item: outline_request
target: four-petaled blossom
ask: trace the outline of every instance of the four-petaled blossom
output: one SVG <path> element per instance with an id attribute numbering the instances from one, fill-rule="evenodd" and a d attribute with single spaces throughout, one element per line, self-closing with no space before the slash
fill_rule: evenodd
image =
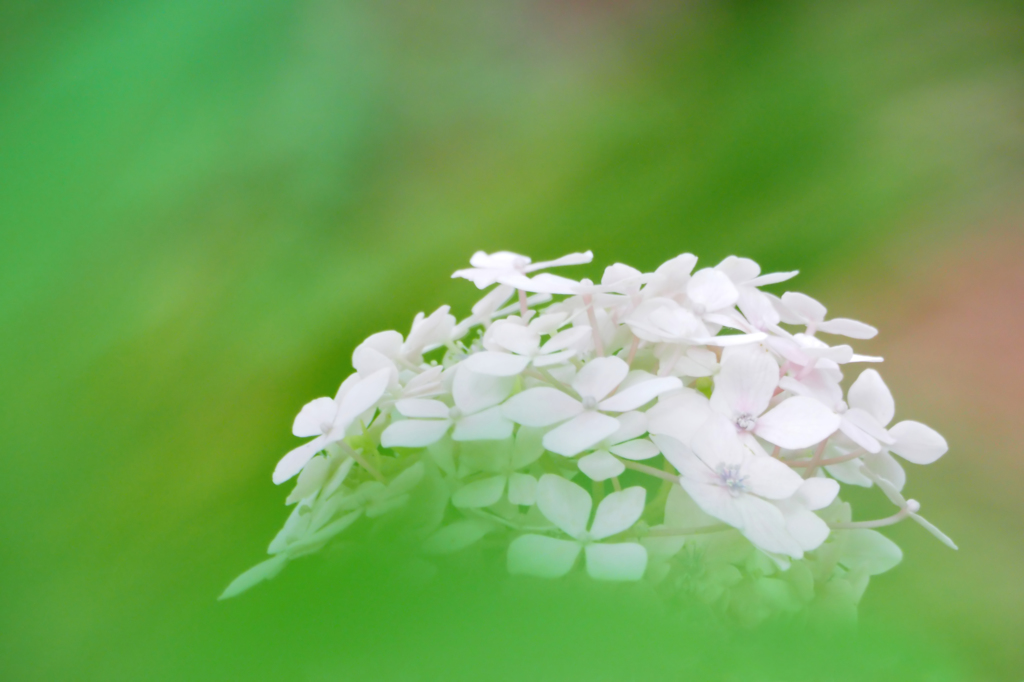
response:
<path id="1" fill-rule="evenodd" d="M 544 367 L 563 363 L 576 356 L 580 342 L 590 337 L 591 331 L 588 326 L 572 327 L 560 332 L 556 331 L 567 317 L 563 315 L 542 315 L 525 326 L 511 321 L 498 321 L 484 335 L 483 343 L 486 350 L 471 355 L 464 361 L 466 368 L 479 373 L 497 376 L 511 376 L 519 374 L 529 366 Z M 541 340 L 542 335 L 550 335 L 550 339 L 542 345 Z"/>
<path id="2" fill-rule="evenodd" d="M 546 273 L 529 278 L 528 274 L 540 270 L 558 266 L 584 264 L 591 262 L 593 258 L 593 252 L 575 253 L 550 261 L 532 263 L 529 257 L 505 251 L 490 254 L 480 251 L 473 254 L 470 260 L 472 268 L 460 270 L 453 274 L 452 278 L 464 278 L 473 282 L 480 290 L 497 283 L 508 285 L 522 291 L 557 294 L 572 294 L 578 282 Z"/>
<path id="3" fill-rule="evenodd" d="M 533 534 L 521 535 L 509 545 L 507 564 L 510 573 L 530 575 L 547 578 L 557 578 L 569 572 L 582 549 L 585 555 L 587 573 L 596 580 L 635 581 L 643 576 L 647 563 L 647 551 L 637 542 L 602 543 L 601 541 L 630 529 L 639 519 L 643 512 L 646 495 L 645 488 L 637 486 L 609 494 L 599 504 L 592 523 L 587 527 L 593 504 L 591 496 L 581 487 L 557 475 L 545 474 L 540 480 L 537 489 L 537 505 L 547 519 L 572 539 L 568 540 Z"/>

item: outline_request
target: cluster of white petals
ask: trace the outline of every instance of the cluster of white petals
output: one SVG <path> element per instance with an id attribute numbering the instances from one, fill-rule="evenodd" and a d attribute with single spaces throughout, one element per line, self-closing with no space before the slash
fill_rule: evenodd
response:
<path id="1" fill-rule="evenodd" d="M 238 577 L 223 594 L 230 597 L 279 572 L 290 559 L 316 551 L 339 534 L 405 510 L 426 556 L 437 557 L 469 550 L 486 538 L 503 547 L 509 573 L 556 579 L 579 568 L 596 581 L 650 581 L 668 592 L 679 592 L 752 622 L 823 599 L 856 605 L 871 576 L 893 568 L 902 558 L 898 547 L 873 529 L 910 518 L 954 549 L 953 541 L 919 515 L 920 504 L 901 495 L 907 478 L 901 461 L 929 465 L 948 450 L 943 436 L 917 421 L 896 422 L 893 397 L 876 369 L 854 369 L 857 377 L 844 392 L 844 371 L 880 361 L 831 338 L 868 339 L 877 331 L 863 322 L 828 317 L 826 307 L 802 293 L 770 294 L 760 288 L 790 280 L 797 272 L 766 274 L 750 259 L 730 257 L 711 268 L 696 269 L 697 257 L 684 253 L 648 274 L 619 263 L 606 268 L 599 284 L 538 271 L 591 262 L 590 251 L 538 264 L 516 253 L 477 253 L 455 276 L 490 290 L 461 323 L 443 306 L 430 315 L 418 314 L 407 336 L 393 330 L 373 335 L 353 351 L 353 370 L 333 398 L 319 397 L 301 408 L 292 433 L 312 439 L 283 456 L 272 475 L 275 484 L 297 479 L 287 502 L 296 507 L 269 549 L 270 558 Z M 839 496 L 841 484 L 877 488 L 897 507 L 889 518 L 855 522 Z"/>

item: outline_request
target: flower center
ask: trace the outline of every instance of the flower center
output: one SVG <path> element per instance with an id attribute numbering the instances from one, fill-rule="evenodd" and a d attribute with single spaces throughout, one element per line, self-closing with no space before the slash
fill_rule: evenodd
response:
<path id="1" fill-rule="evenodd" d="M 756 418 L 752 415 L 748 413 L 745 413 L 738 416 L 735 421 L 736 427 L 743 431 L 750 431 L 756 425 Z"/>
<path id="2" fill-rule="evenodd" d="M 457 407 L 453 407 L 449 409 L 449 418 L 453 420 L 459 420 L 463 415 L 462 411 Z"/>
<path id="3" fill-rule="evenodd" d="M 730 492 L 733 496 L 737 496 L 747 491 L 746 482 L 746 477 L 741 475 L 739 465 L 729 465 L 721 464 L 715 469 L 719 479 L 718 484 Z"/>
<path id="4" fill-rule="evenodd" d="M 597 400 L 592 396 L 584 396 L 582 400 L 582 404 L 585 410 L 595 410 L 597 406 Z"/>

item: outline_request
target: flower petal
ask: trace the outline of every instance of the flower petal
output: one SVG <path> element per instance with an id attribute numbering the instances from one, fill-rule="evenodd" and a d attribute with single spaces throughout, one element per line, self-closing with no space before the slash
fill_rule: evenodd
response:
<path id="1" fill-rule="evenodd" d="M 551 387 L 543 386 L 525 390 L 509 399 L 501 406 L 503 414 L 516 423 L 532 427 L 550 426 L 580 414 L 583 410 L 582 405 L 569 395 Z"/>
<path id="2" fill-rule="evenodd" d="M 731 307 L 738 301 L 739 293 L 732 281 L 726 274 L 715 269 L 705 268 L 694 273 L 686 287 L 686 293 L 689 300 L 703 310 L 698 309 L 699 312 L 713 311 Z"/>
<path id="3" fill-rule="evenodd" d="M 767 353 L 759 349 L 745 350 L 724 354 L 720 371 L 715 380 L 714 391 L 710 399 L 711 408 L 728 417 L 745 414 L 755 417 L 762 414 L 768 406 L 779 380 L 779 366 Z"/>
<path id="4" fill-rule="evenodd" d="M 877 335 L 878 330 L 872 326 L 855 320 L 844 318 L 836 318 L 831 320 L 819 323 L 817 327 L 818 332 L 840 335 L 856 339 L 871 339 Z"/>
<path id="5" fill-rule="evenodd" d="M 325 436 L 320 436 L 294 449 L 285 455 L 278 463 L 274 471 L 272 479 L 275 484 L 280 484 L 290 479 L 300 472 L 309 460 L 327 445 L 328 441 Z"/>
<path id="6" fill-rule="evenodd" d="M 645 438 L 642 438 L 613 445 L 609 448 L 610 452 L 619 457 L 635 461 L 640 461 L 652 458 L 661 453 L 658 447 L 651 441 Z"/>
<path id="7" fill-rule="evenodd" d="M 514 473 L 509 476 L 508 491 L 508 499 L 511 504 L 531 506 L 536 502 L 537 479 L 533 475 L 518 473 Z"/>
<path id="8" fill-rule="evenodd" d="M 599 405 L 600 410 L 614 412 L 624 412 L 636 409 L 648 403 L 658 396 L 666 392 L 682 388 L 682 381 L 676 377 L 664 377 L 646 380 L 625 389 L 613 396 L 602 401 Z"/>
<path id="9" fill-rule="evenodd" d="M 474 372 L 465 367 L 458 366 L 452 386 L 452 395 L 455 405 L 466 414 L 471 414 L 502 403 L 510 394 L 517 379 L 513 376 L 505 377 L 491 376 Z"/>
<path id="10" fill-rule="evenodd" d="M 882 452 L 865 454 L 861 459 L 864 465 L 873 473 L 881 477 L 887 481 L 897 490 L 902 491 L 906 481 L 906 474 L 899 462 L 890 454 L 886 451 L 880 451 Z"/>
<path id="11" fill-rule="evenodd" d="M 605 497 L 599 505 L 596 511 L 594 520 L 590 530 L 591 537 L 595 540 L 600 540 L 624 531 L 633 526 L 640 518 L 643 513 L 646 497 L 646 490 L 641 486 L 634 486 L 618 492 L 614 492 Z"/>
<path id="12" fill-rule="evenodd" d="M 814 477 L 804 481 L 795 495 L 795 500 L 810 510 L 816 510 L 825 508 L 835 499 L 839 492 L 840 486 L 835 480 L 819 477 Z"/>
<path id="13" fill-rule="evenodd" d="M 710 417 L 694 436 L 691 445 L 694 452 L 701 461 L 711 469 L 715 469 L 720 465 L 741 465 L 750 457 L 749 452 L 741 442 L 734 425 L 724 417 L 716 414 Z M 662 444 L 659 439 L 658 444 Z"/>
<path id="14" fill-rule="evenodd" d="M 510 574 L 528 575 L 545 578 L 558 578 L 568 573 L 572 568 L 581 550 L 580 544 L 574 541 L 562 540 L 534 534 L 527 534 L 515 539 L 509 546 L 507 558 L 507 568 Z"/>
<path id="15" fill-rule="evenodd" d="M 495 529 L 495 524 L 479 519 L 463 519 L 452 523 L 439 529 L 428 537 L 424 542 L 423 549 L 427 554 L 449 554 L 470 546 Z"/>
<path id="16" fill-rule="evenodd" d="M 615 416 L 620 425 L 619 429 L 606 439 L 610 443 L 615 444 L 635 439 L 647 432 L 647 416 L 643 413 L 636 411 L 629 411 Z"/>
<path id="17" fill-rule="evenodd" d="M 515 376 L 522 372 L 529 364 L 529 358 L 521 355 L 488 351 L 483 351 L 469 356 L 462 362 L 465 368 L 476 373 L 494 376 Z"/>
<path id="18" fill-rule="evenodd" d="M 543 445 L 547 450 L 569 457 L 573 456 L 600 442 L 619 429 L 618 421 L 612 417 L 593 411 L 585 411 L 546 434 L 543 439 Z"/>
<path id="19" fill-rule="evenodd" d="M 599 543 L 587 545 L 585 549 L 587 572 L 591 577 L 598 580 L 619 581 L 639 581 L 646 570 L 648 556 L 645 548 L 638 543 L 631 542 L 612 544 L 603 544 Z"/>
<path id="20" fill-rule="evenodd" d="M 537 505 L 546 518 L 567 534 L 575 538 L 579 536 L 585 531 L 592 506 L 592 498 L 584 489 L 560 476 L 552 474 L 544 474 L 537 485 Z"/>
<path id="21" fill-rule="evenodd" d="M 544 430 L 522 426 L 517 431 L 510 460 L 511 469 L 520 469 L 530 465 L 542 455 L 544 451 L 543 440 Z"/>
<path id="22" fill-rule="evenodd" d="M 543 261 L 529 265 L 525 268 L 525 272 L 532 272 L 537 270 L 570 265 L 586 264 L 592 262 L 593 258 L 593 253 L 589 250 L 585 252 L 575 252 L 551 261 Z"/>
<path id="23" fill-rule="evenodd" d="M 741 472 L 747 477 L 747 485 L 749 490 L 756 495 L 770 499 L 784 499 L 794 495 L 804 482 L 804 479 L 789 466 L 771 457 L 755 456 L 749 458 Z"/>
<path id="24" fill-rule="evenodd" d="M 670 395 L 663 395 L 657 404 L 646 412 L 649 433 L 671 436 L 685 445 L 689 445 L 698 429 L 708 420 L 712 413 L 708 399 L 696 390 L 685 388 Z"/>
<path id="25" fill-rule="evenodd" d="M 386 448 L 397 447 L 410 447 L 414 448 L 425 447 L 439 441 L 445 434 L 452 423 L 450 420 L 431 420 L 412 419 L 393 422 L 387 427 L 381 435 L 381 445 Z"/>
<path id="26" fill-rule="evenodd" d="M 374 407 L 383 395 L 388 386 L 390 379 L 390 369 L 385 368 L 377 371 L 354 384 L 341 399 L 333 427 L 336 430 L 343 433 L 350 423 L 363 413 Z"/>
<path id="27" fill-rule="evenodd" d="M 505 488 L 507 480 L 505 476 L 498 475 L 470 483 L 457 490 L 452 494 L 451 501 L 454 506 L 464 508 L 475 508 L 486 507 L 494 504 L 500 500 Z"/>
<path id="28" fill-rule="evenodd" d="M 455 421 L 455 428 L 452 435 L 453 440 L 458 441 L 489 440 L 504 440 L 512 435 L 513 423 L 503 415 L 500 406 L 495 406 L 481 412 L 463 417 Z"/>
<path id="29" fill-rule="evenodd" d="M 576 375 L 572 382 L 572 386 L 582 397 L 591 397 L 598 401 L 602 400 L 624 380 L 629 372 L 629 366 L 622 360 L 616 357 L 598 357 L 586 364 Z"/>
<path id="30" fill-rule="evenodd" d="M 332 424 L 337 411 L 337 407 L 334 400 L 328 397 L 320 397 L 306 404 L 295 418 L 293 425 L 293 436 L 302 437 L 320 436 L 325 430 L 324 425 L 328 427 Z"/>
<path id="31" fill-rule="evenodd" d="M 625 466 L 608 452 L 604 450 L 599 450 L 580 458 L 578 462 L 579 469 L 592 480 L 597 481 L 603 481 L 622 474 L 625 470 Z"/>
<path id="32" fill-rule="evenodd" d="M 825 542 L 829 535 L 830 529 L 827 523 L 811 511 L 803 509 L 785 514 L 787 532 L 799 545 L 803 551 L 812 551 Z"/>
<path id="33" fill-rule="evenodd" d="M 221 600 L 228 599 L 248 590 L 260 582 L 270 579 L 278 575 L 287 563 L 287 557 L 283 554 L 279 554 L 252 567 L 234 579 L 217 599 Z"/>
<path id="34" fill-rule="evenodd" d="M 444 419 L 448 418 L 450 408 L 441 401 L 425 399 L 411 398 L 396 401 L 395 406 L 398 412 L 405 417 L 409 418 L 430 419 Z"/>
<path id="35" fill-rule="evenodd" d="M 803 557 L 803 549 L 787 530 L 785 517 L 776 506 L 753 495 L 740 495 L 734 502 L 742 518 L 741 532 L 756 546 L 765 551 L 789 556 L 798 559 Z"/>
<path id="36" fill-rule="evenodd" d="M 895 453 L 908 461 L 917 464 L 929 464 L 935 461 L 948 451 L 948 444 L 942 436 L 929 427 L 916 421 L 907 420 L 898 423 L 889 430 L 889 434 L 896 442 L 889 448 Z"/>
<path id="37" fill-rule="evenodd" d="M 485 336 L 485 347 L 490 348 L 497 347 L 513 353 L 529 356 L 535 353 L 540 348 L 540 335 L 533 330 L 511 321 L 499 320 L 487 332 Z"/>
<path id="38" fill-rule="evenodd" d="M 801 449 L 818 443 L 839 429 L 840 417 L 816 400 L 800 396 L 795 396 L 787 399 L 758 419 L 754 433 L 774 444 L 787 449 Z"/>
<path id="39" fill-rule="evenodd" d="M 836 531 L 842 545 L 842 550 L 839 561 L 847 570 L 862 570 L 869 575 L 876 575 L 889 571 L 901 562 L 903 555 L 899 546 L 877 531 L 866 529 L 851 529 L 847 530 Z"/>
<path id="40" fill-rule="evenodd" d="M 797 324 L 820 323 L 824 320 L 827 310 L 820 302 L 803 294 L 795 292 L 787 292 L 782 295 L 781 302 L 790 316 L 782 318 L 784 322 Z"/>
<path id="41" fill-rule="evenodd" d="M 576 346 L 582 340 L 588 338 L 591 334 L 591 327 L 582 324 L 581 326 L 569 328 L 551 337 L 543 346 L 541 350 L 543 354 L 549 354 Z"/>
<path id="42" fill-rule="evenodd" d="M 865 411 L 876 419 L 879 424 L 884 427 L 892 421 L 895 413 L 895 406 L 892 394 L 877 371 L 873 369 L 867 369 L 862 372 L 854 383 L 849 388 L 847 396 L 850 407 L 857 408 Z"/>

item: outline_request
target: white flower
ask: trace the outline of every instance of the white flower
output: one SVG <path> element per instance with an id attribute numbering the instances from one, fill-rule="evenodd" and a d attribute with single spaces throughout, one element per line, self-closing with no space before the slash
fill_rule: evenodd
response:
<path id="1" fill-rule="evenodd" d="M 580 486 L 553 474 L 545 474 L 537 486 L 537 504 L 544 516 L 573 539 L 567 540 L 532 534 L 522 535 L 511 543 L 508 552 L 508 569 L 510 573 L 550 578 L 560 577 L 570 571 L 581 550 L 585 553 L 587 573 L 596 580 L 635 581 L 643 576 L 647 562 L 647 551 L 637 542 L 604 543 L 600 541 L 629 529 L 638 521 L 643 512 L 646 495 L 644 488 L 637 486 L 610 494 L 599 504 L 592 525 L 587 529 L 593 502 L 590 495 Z"/>
<path id="2" fill-rule="evenodd" d="M 798 271 L 776 273 L 761 275 L 760 267 L 754 260 L 729 256 L 714 268 L 729 277 L 738 292 L 737 306 L 752 326 L 759 330 L 764 330 L 779 324 L 780 316 L 775 307 L 770 296 L 760 291 L 758 287 L 788 280 L 797 275 Z"/>
<path id="3" fill-rule="evenodd" d="M 460 270 L 452 274 L 453 278 L 464 278 L 473 282 L 480 290 L 497 283 L 508 285 L 522 291 L 557 294 L 574 294 L 575 281 L 545 273 L 531 278 L 526 274 L 552 267 L 590 263 L 593 257 L 592 252 L 574 253 L 552 261 L 532 263 L 529 257 L 505 251 L 490 254 L 480 251 L 473 254 L 470 260 L 472 268 Z"/>
<path id="4" fill-rule="evenodd" d="M 595 481 L 602 481 L 619 475 L 625 471 L 625 467 L 618 458 L 640 461 L 652 458 L 661 453 L 651 440 L 642 437 L 647 431 L 647 418 L 642 412 L 632 411 L 621 414 L 617 417 L 620 425 L 618 430 L 594 446 L 593 451 L 578 460 L 579 470 Z"/>
<path id="5" fill-rule="evenodd" d="M 313 456 L 328 445 L 344 439 L 348 428 L 362 415 L 374 409 L 387 388 L 390 376 L 388 369 L 380 369 L 364 379 L 354 374 L 342 384 L 335 398 L 319 398 L 305 405 L 295 419 L 293 425 L 293 434 L 300 437 L 317 436 L 312 440 L 291 451 L 281 459 L 274 471 L 273 480 L 275 484 L 280 484 L 298 474 Z"/>
<path id="6" fill-rule="evenodd" d="M 591 329 L 587 326 L 574 327 L 556 333 L 557 328 L 565 319 L 565 315 L 541 315 L 526 326 L 510 321 L 498 321 L 484 335 L 484 346 L 487 350 L 473 354 L 464 361 L 466 368 L 479 373 L 497 376 L 511 376 L 519 374 L 529 366 L 544 367 L 565 362 L 577 355 L 580 342 L 590 337 Z M 541 346 L 541 336 L 549 333 L 552 337 Z"/>
<path id="7" fill-rule="evenodd" d="M 715 414 L 694 436 L 691 451 L 675 439 L 667 436 L 653 436 L 654 441 L 680 473 L 680 484 L 704 512 L 736 528 L 755 545 L 766 552 L 800 558 L 803 554 L 802 545 L 788 531 L 785 514 L 770 501 L 783 500 L 794 495 L 804 482 L 790 467 L 770 457 L 752 454 L 737 437 L 735 427 L 723 417 Z"/>
<path id="8" fill-rule="evenodd" d="M 794 396 L 786 399 L 765 413 L 779 384 L 779 367 L 768 354 L 758 349 L 751 351 L 738 352 L 723 357 L 722 367 L 716 378 L 710 404 L 712 409 L 729 420 L 738 432 L 745 434 L 749 445 L 756 447 L 755 435 L 783 448 L 790 449 L 805 448 L 818 443 L 836 431 L 840 423 L 839 416 L 817 401 L 803 396 Z"/>
<path id="9" fill-rule="evenodd" d="M 469 483 L 455 491 L 451 498 L 454 506 L 464 508 L 488 507 L 498 502 L 507 488 L 509 503 L 516 505 L 534 505 L 537 480 L 533 476 L 519 471 L 536 461 L 544 452 L 541 440 L 542 432 L 521 426 L 514 439 L 509 439 L 496 443 L 487 443 L 472 449 L 468 447 L 462 451 L 463 461 L 473 460 L 479 469 L 496 474 Z"/>
<path id="10" fill-rule="evenodd" d="M 899 490 L 889 481 L 872 473 L 863 466 L 861 471 L 873 480 L 890 500 L 902 510 L 913 520 L 946 545 L 954 550 L 959 549 L 951 538 L 931 523 L 918 514 L 921 507 L 920 503 L 912 499 L 905 499 Z"/>
<path id="11" fill-rule="evenodd" d="M 806 326 L 808 335 L 813 336 L 817 332 L 821 332 L 839 335 L 857 339 L 870 339 L 877 335 L 877 329 L 871 326 L 855 320 L 841 318 L 825 321 L 827 310 L 821 303 L 810 297 L 800 293 L 792 292 L 786 292 L 779 302 L 778 309 L 783 321 L 788 324 L 798 324 Z"/>
<path id="12" fill-rule="evenodd" d="M 572 388 L 581 396 L 580 401 L 555 388 L 544 386 L 528 389 L 510 398 L 502 407 L 504 414 L 514 422 L 528 426 L 543 427 L 563 423 L 545 435 L 543 442 L 546 449 L 565 456 L 576 455 L 611 435 L 620 428 L 619 422 L 604 412 L 622 413 L 637 409 L 665 392 L 681 387 L 681 382 L 675 377 L 651 378 L 637 382 L 612 396 L 608 397 L 629 375 L 629 366 L 619 358 L 594 358 L 578 372 L 572 381 Z"/>
<path id="13" fill-rule="evenodd" d="M 499 405 L 512 390 L 514 380 L 510 377 L 495 377 L 478 374 L 460 366 L 456 371 L 452 388 L 453 408 L 438 400 L 422 399 L 404 399 L 396 401 L 395 408 L 406 419 L 394 422 L 387 427 L 381 435 L 381 444 L 385 447 L 424 447 L 439 441 L 454 424 L 452 438 L 457 441 L 472 440 L 502 440 L 512 435 L 513 424 L 503 416 Z"/>
<path id="14" fill-rule="evenodd" d="M 711 332 L 703 320 L 691 310 L 669 298 L 650 298 L 640 304 L 625 320 L 633 334 L 645 341 L 656 343 L 677 343 L 691 345 L 733 346 L 757 342 L 766 339 L 766 334 L 762 332 L 717 336 Z"/>

